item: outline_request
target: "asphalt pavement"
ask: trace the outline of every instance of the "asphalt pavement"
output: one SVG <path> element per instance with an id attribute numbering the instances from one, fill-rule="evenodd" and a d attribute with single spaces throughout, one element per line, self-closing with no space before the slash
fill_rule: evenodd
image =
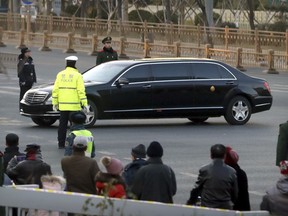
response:
<path id="1" fill-rule="evenodd" d="M 288 72 L 282 70 L 279 75 L 262 73 L 266 68 L 248 68 L 246 73 L 251 75 L 266 78 L 270 84 L 274 98 L 274 103 L 270 111 L 253 115 L 246 126 L 231 126 L 226 123 L 223 117 L 210 119 L 204 124 L 198 125 L 192 124 L 185 119 L 129 120 L 108 120 L 97 121 L 96 125 L 91 130 L 95 136 L 96 144 L 96 158 L 99 162 L 101 155 L 109 155 L 117 157 L 125 163 L 130 162 L 130 149 L 140 143 L 147 145 L 153 140 L 158 140 L 164 147 L 164 155 L 163 160 L 174 169 L 177 179 L 178 189 L 175 199 L 175 203 L 185 203 L 188 198 L 190 190 L 195 182 L 200 166 L 209 162 L 209 149 L 212 144 L 219 143 L 228 144 L 237 150 L 240 156 L 240 165 L 247 172 L 249 183 L 249 189 L 252 209 L 257 210 L 266 189 L 274 184 L 280 175 L 278 170 L 274 163 L 275 159 L 276 144 L 278 135 L 278 124 L 287 121 Z M 51 164 L 53 173 L 62 175 L 60 161 L 63 156 L 63 151 L 57 149 L 57 130 L 58 122 L 51 127 L 45 128 L 38 127 L 28 118 L 18 115 L 18 103 L 19 91 L 17 73 L 15 69 L 8 69 L 8 77 L 0 73 L 0 99 L 1 103 L 0 116 L 0 142 L 4 143 L 6 133 L 14 132 L 20 135 L 21 150 L 29 143 L 41 143 L 44 160 Z M 37 47 L 30 46 L 36 69 L 38 84 L 53 82 L 57 73 L 65 68 L 65 56 L 76 55 L 79 59 L 76 65 L 81 72 L 95 65 L 96 58 L 85 53 L 68 54 L 56 49 L 49 52 L 39 51 Z M 5 52 L 19 54 L 20 50 L 12 46 L 0 47 L 1 54 Z M 4 145 L 0 145 L 0 150 L 4 150 Z"/>

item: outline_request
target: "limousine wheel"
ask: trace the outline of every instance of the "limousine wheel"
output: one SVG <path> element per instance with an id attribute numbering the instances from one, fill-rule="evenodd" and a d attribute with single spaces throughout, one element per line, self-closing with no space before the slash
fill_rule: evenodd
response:
<path id="1" fill-rule="evenodd" d="M 195 123 L 200 123 L 204 122 L 209 118 L 207 117 L 198 117 L 200 118 L 194 117 L 190 117 L 192 118 L 188 118 L 189 120 Z"/>
<path id="2" fill-rule="evenodd" d="M 32 121 L 36 124 L 40 126 L 51 126 L 53 124 L 57 121 L 57 118 L 49 117 L 31 117 Z"/>
<path id="3" fill-rule="evenodd" d="M 238 97 L 233 98 L 228 105 L 226 112 L 226 113 L 224 116 L 227 122 L 232 125 L 242 125 L 246 124 L 249 120 L 251 116 L 251 107 L 250 103 L 246 98 L 241 96 L 236 96 Z"/>
<path id="4" fill-rule="evenodd" d="M 98 113 L 98 112 L 97 108 L 95 104 L 92 100 L 88 99 L 88 107 L 89 109 L 87 114 L 86 112 L 86 124 L 85 122 L 86 127 L 90 127 L 94 126 L 95 123 L 97 119 Z"/>

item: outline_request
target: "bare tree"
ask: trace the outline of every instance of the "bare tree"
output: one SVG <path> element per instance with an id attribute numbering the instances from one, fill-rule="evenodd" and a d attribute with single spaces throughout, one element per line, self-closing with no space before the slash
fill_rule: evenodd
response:
<path id="1" fill-rule="evenodd" d="M 254 6 L 254 0 L 247 0 L 248 12 L 248 14 L 250 27 L 253 31 L 255 29 L 254 18 L 255 18 L 254 9 L 255 11 Z"/>

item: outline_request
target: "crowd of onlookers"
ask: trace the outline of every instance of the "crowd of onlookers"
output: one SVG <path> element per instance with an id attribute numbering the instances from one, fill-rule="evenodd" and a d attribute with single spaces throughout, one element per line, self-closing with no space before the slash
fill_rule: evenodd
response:
<path id="1" fill-rule="evenodd" d="M 101 171 L 95 158 L 95 149 L 94 142 L 81 135 L 74 135 L 72 139 L 68 137 L 69 142 L 66 143 L 65 155 L 61 160 L 61 166 L 63 173 L 63 177 L 52 174 L 50 165 L 44 162 L 42 158 L 41 145 L 33 144 L 26 145 L 25 153 L 19 152 L 19 138 L 17 134 L 9 133 L 6 137 L 6 147 L 3 153 L 1 153 L 1 176 L 0 181 L 1 185 L 10 185 L 37 184 L 40 188 L 101 195 L 111 197 L 132 199 L 154 201 L 165 203 L 173 203 L 173 196 L 176 194 L 177 186 L 175 174 L 172 168 L 162 162 L 162 157 L 164 151 L 161 144 L 156 141 L 152 141 L 147 148 L 142 144 L 137 145 L 131 149 L 131 162 L 125 166 L 122 161 L 114 157 L 106 156 L 101 157 L 99 161 L 106 169 Z M 210 163 L 201 167 L 199 171 L 198 177 L 187 201 L 186 205 L 199 205 L 212 208 L 217 208 L 234 210 L 249 211 L 250 206 L 247 175 L 240 167 L 238 163 L 239 157 L 236 151 L 229 146 L 225 146 L 221 144 L 216 144 L 211 146 L 210 153 L 212 159 Z M 281 161 L 279 166 L 282 176 L 275 186 L 267 191 L 260 205 L 260 210 L 267 210 L 276 215 L 287 215 L 288 211 L 288 161 Z M 72 125 L 83 123 L 75 120 Z M 87 154 L 88 147 L 90 149 Z"/>

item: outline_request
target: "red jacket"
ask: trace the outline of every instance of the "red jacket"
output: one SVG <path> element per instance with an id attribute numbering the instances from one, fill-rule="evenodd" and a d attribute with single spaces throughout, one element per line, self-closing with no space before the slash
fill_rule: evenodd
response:
<path id="1" fill-rule="evenodd" d="M 107 195 L 108 197 L 119 198 L 126 198 L 126 187 L 125 183 L 123 179 L 120 175 L 115 175 L 108 173 L 104 173 L 100 171 L 99 171 L 96 176 L 95 179 L 96 185 L 97 195 Z"/>

